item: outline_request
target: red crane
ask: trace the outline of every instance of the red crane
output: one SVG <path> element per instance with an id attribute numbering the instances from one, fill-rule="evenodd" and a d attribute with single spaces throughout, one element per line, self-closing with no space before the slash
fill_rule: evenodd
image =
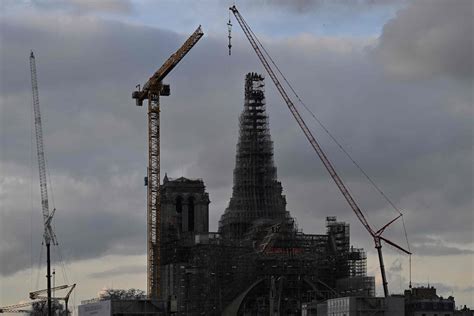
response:
<path id="1" fill-rule="evenodd" d="M 385 270 L 382 252 L 382 240 L 405 253 L 411 255 L 411 252 L 382 236 L 385 229 L 395 221 L 402 216 L 401 214 L 378 230 L 374 230 L 370 225 L 359 207 L 342 180 L 337 173 L 335 169 L 319 144 L 307 126 L 305 122 L 279 80 L 263 52 L 268 54 L 238 10 L 235 5 L 229 8 L 234 15 L 254 50 L 288 107 L 306 137 L 336 184 L 342 194 L 356 215 L 359 220 L 372 237 L 374 241 L 378 254 L 385 298 L 389 295 Z"/>

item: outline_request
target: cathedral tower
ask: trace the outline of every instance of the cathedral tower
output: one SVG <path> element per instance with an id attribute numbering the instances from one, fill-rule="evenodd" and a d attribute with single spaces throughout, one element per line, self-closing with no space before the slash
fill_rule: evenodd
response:
<path id="1" fill-rule="evenodd" d="M 186 235 L 192 234 L 209 233 L 209 196 L 205 189 L 205 185 L 201 179 L 188 179 L 183 177 L 176 179 L 169 179 L 166 174 L 161 189 L 161 197 L 162 217 L 161 221 L 162 241 L 164 243 L 178 239 Z"/>

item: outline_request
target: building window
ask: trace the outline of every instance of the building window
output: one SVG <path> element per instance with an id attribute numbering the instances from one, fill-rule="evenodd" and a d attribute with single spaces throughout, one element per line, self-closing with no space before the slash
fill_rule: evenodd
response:
<path id="1" fill-rule="evenodd" d="M 194 231 L 194 220 L 195 214 L 194 203 L 194 199 L 193 197 L 189 197 L 188 202 L 188 231 Z"/>
<path id="2" fill-rule="evenodd" d="M 182 197 L 180 196 L 178 196 L 176 200 L 176 212 L 179 214 L 183 213 L 182 212 Z"/>
<path id="3" fill-rule="evenodd" d="M 177 219 L 177 223 L 176 223 L 178 231 L 181 232 L 182 230 L 182 221 L 183 199 L 180 195 L 176 199 L 176 207 Z"/>

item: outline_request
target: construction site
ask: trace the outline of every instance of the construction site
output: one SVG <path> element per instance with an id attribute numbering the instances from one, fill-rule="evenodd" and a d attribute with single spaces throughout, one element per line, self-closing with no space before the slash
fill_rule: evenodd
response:
<path id="1" fill-rule="evenodd" d="M 329 299 L 344 296 L 374 297 L 375 293 L 375 277 L 367 277 L 367 264 L 364 250 L 351 245 L 349 225 L 331 216 L 326 217 L 326 232 L 322 234 L 310 234 L 302 232 L 287 209 L 282 185 L 278 180 L 266 106 L 264 75 L 251 72 L 245 75 L 243 110 L 239 119 L 239 135 L 237 143 L 232 193 L 228 206 L 220 218 L 218 232 L 209 232 L 209 198 L 203 179 L 169 178 L 166 174 L 160 187 L 159 168 L 153 155 L 159 143 L 158 118 L 159 95 L 168 95 L 169 88 L 161 83 L 172 62 L 176 63 L 203 35 L 199 28 L 185 43 L 140 90 L 134 92 L 133 97 L 140 106 L 146 97 L 149 101 L 149 166 L 147 179 L 149 215 L 149 260 L 149 268 L 148 291 L 150 298 L 159 298 L 165 302 L 168 312 L 183 315 L 300 315 L 304 302 L 323 302 Z M 381 236 L 384 230 L 402 214 L 378 230 L 372 228 L 314 137 L 275 73 L 288 83 L 234 5 L 230 10 L 234 15 L 260 60 L 306 137 L 358 218 L 373 238 L 379 257 L 385 296 L 389 296 L 381 248 L 381 240 L 406 253 L 411 252 Z M 229 56 L 232 48 L 231 22 L 229 18 Z"/>
<path id="2" fill-rule="evenodd" d="M 169 178 L 166 174 L 161 181 L 160 164 L 160 96 L 170 96 L 170 87 L 162 81 L 198 42 L 204 35 L 200 25 L 177 51 L 157 70 L 143 86 L 139 85 L 131 95 L 138 107 L 148 100 L 148 164 L 145 184 L 147 191 L 147 299 L 132 300 L 112 299 L 106 303 L 92 299 L 79 306 L 79 316 L 100 315 L 301 315 L 304 303 L 316 303 L 343 296 L 375 297 L 375 278 L 367 275 L 367 258 L 364 250 L 351 244 L 349 225 L 328 213 L 325 233 L 307 233 L 298 228 L 296 221 L 287 209 L 287 203 L 274 161 L 274 152 L 266 106 L 264 74 L 249 72 L 244 76 L 243 107 L 239 120 L 239 132 L 236 151 L 232 193 L 227 207 L 221 216 L 217 232 L 209 232 L 209 210 L 210 198 L 203 179 Z M 23 307 L 40 303 L 48 316 L 53 315 L 53 306 L 60 298 L 54 295 L 54 290 L 69 289 L 65 299 L 67 315 L 67 301 L 75 285 L 52 286 L 50 248 L 57 244 L 52 222 L 56 210 L 49 207 L 46 167 L 38 92 L 35 57 L 31 51 L 30 61 L 44 228 L 44 242 L 47 252 L 47 289 L 36 291 L 47 296 L 30 293 L 32 302 L 2 307 L 0 312 L 24 312 Z M 354 212 L 374 239 L 379 255 L 385 294 L 389 296 L 381 251 L 381 239 L 409 254 L 410 252 L 381 236 L 383 231 L 392 221 L 377 231 L 373 230 L 313 136 L 279 80 L 267 58 L 262 52 L 266 52 L 234 5 L 231 10 L 273 82 L 310 143 Z M 231 22 L 229 18 L 228 50 L 231 56 Z"/>
<path id="3" fill-rule="evenodd" d="M 325 233 L 311 234 L 302 232 L 288 210 L 282 185 L 278 180 L 268 116 L 266 111 L 265 82 L 263 74 L 251 72 L 245 75 L 243 108 L 239 120 L 239 133 L 236 150 L 232 192 L 228 206 L 220 217 L 218 232 L 209 232 L 209 208 L 210 198 L 203 179 L 170 178 L 165 174 L 161 183 L 160 170 L 160 96 L 170 96 L 170 87 L 162 81 L 204 35 L 200 25 L 185 42 L 153 75 L 146 83 L 131 95 L 139 107 L 148 99 L 148 170 L 145 182 L 147 189 L 147 240 L 148 248 L 147 292 L 151 305 L 158 306 L 162 314 L 185 315 L 301 315 L 303 303 L 324 302 L 329 299 L 344 296 L 375 297 L 375 278 L 367 275 L 367 258 L 364 250 L 350 244 L 350 226 L 327 214 Z M 287 81 L 234 5 L 229 9 L 235 17 L 268 74 L 311 145 L 350 206 L 374 240 L 379 256 L 385 296 L 389 296 L 381 249 L 382 239 L 405 253 L 411 252 L 381 236 L 384 230 L 402 214 L 377 231 L 371 227 L 297 110 L 275 72 L 279 73 L 281 80 Z M 228 30 L 228 51 L 232 54 L 232 23 L 229 15 Z"/>
<path id="4" fill-rule="evenodd" d="M 326 218 L 327 231 L 323 234 L 306 234 L 300 231 L 286 208 L 286 202 L 281 183 L 277 180 L 277 170 L 273 161 L 273 148 L 265 106 L 264 79 L 260 74 L 250 73 L 245 76 L 245 95 L 244 108 L 239 120 L 240 130 L 235 163 L 233 191 L 228 207 L 222 215 L 218 232 L 208 232 L 209 198 L 202 179 L 171 178 L 165 177 L 161 189 L 162 228 L 161 249 L 161 294 L 163 299 L 168 299 L 178 315 L 266 315 L 270 314 L 299 315 L 302 302 L 325 300 L 341 293 L 350 293 L 354 295 L 375 295 L 375 279 L 366 276 L 366 256 L 364 250 L 351 247 L 349 225 L 332 217 Z"/>
<path id="5" fill-rule="evenodd" d="M 299 102 L 306 107 L 235 6 L 230 7 L 228 27 L 228 54 L 232 54 L 232 14 L 242 30 L 266 73 L 258 69 L 254 72 L 242 73 L 242 109 L 238 121 L 239 131 L 237 135 L 232 187 L 227 206 L 221 213 L 217 231 L 210 231 L 209 206 L 213 197 L 206 191 L 206 179 L 185 177 L 161 172 L 160 135 L 160 107 L 167 104 L 161 97 L 171 95 L 170 86 L 162 82 L 169 74 L 203 37 L 204 33 L 200 25 L 143 85 L 138 84 L 131 97 L 139 108 L 145 105 L 147 118 L 147 171 L 144 181 L 146 188 L 146 220 L 147 280 L 146 297 L 134 300 L 117 299 L 84 301 L 78 310 L 79 316 L 146 315 L 346 315 L 342 307 L 351 308 L 350 315 L 419 315 L 419 301 L 427 300 L 451 316 L 454 309 L 454 298 L 437 297 L 435 288 L 411 288 L 411 253 L 402 213 L 367 175 L 323 125 L 322 127 L 397 212 L 392 220 L 378 228 L 372 226 L 307 125 L 304 117 L 295 105 Z M 367 273 L 367 250 L 351 242 L 351 227 L 347 222 L 328 212 L 319 222 L 325 222 L 326 231 L 308 232 L 298 227 L 297 220 L 288 209 L 284 186 L 279 180 L 274 157 L 274 147 L 267 110 L 265 86 L 273 84 L 307 140 L 317 159 L 328 173 L 328 182 L 333 181 L 348 207 L 346 219 L 354 216 L 366 231 L 366 237 L 374 243 L 378 258 L 377 264 L 384 296 L 376 297 L 376 277 Z M 53 303 L 63 299 L 66 305 L 65 312 L 56 314 L 69 316 L 68 299 L 77 284 L 56 286 L 51 281 L 50 247 L 56 246 L 56 237 L 52 225 L 55 209 L 49 206 L 47 178 L 36 72 L 35 55 L 31 52 L 30 63 L 44 231 L 43 238 L 47 256 L 46 289 L 29 293 L 32 302 L 0 307 L 0 313 L 25 312 L 24 308 L 38 302 L 44 305 L 44 315 L 53 316 Z M 382 252 L 382 245 L 387 245 L 410 258 L 410 285 L 404 296 L 391 295 Z M 407 245 L 403 246 L 383 236 L 384 230 L 397 221 L 402 222 Z M 54 291 L 69 290 L 64 297 L 55 296 Z"/>

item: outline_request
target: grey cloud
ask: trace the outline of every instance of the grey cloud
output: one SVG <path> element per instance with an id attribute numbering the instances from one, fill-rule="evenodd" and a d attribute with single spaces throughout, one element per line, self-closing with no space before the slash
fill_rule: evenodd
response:
<path id="1" fill-rule="evenodd" d="M 417 254 L 423 256 L 442 256 L 463 255 L 470 255 L 474 254 L 474 250 L 469 249 L 465 249 L 440 245 L 413 245 L 413 251 Z"/>
<path id="2" fill-rule="evenodd" d="M 0 197 L 2 206 L 0 254 L 4 275 L 28 267 L 30 260 L 24 251 L 30 247 L 30 239 L 25 222 L 29 224 L 29 208 L 23 196 L 28 177 L 31 103 L 28 62 L 29 49 L 34 48 L 36 52 L 47 155 L 58 208 L 56 223 L 58 234 L 72 261 L 112 254 L 145 254 L 145 189 L 142 182 L 146 167 L 146 108 L 135 107 L 129 95 L 136 84 L 143 83 L 180 44 L 185 37 L 171 32 L 81 16 L 68 16 L 64 19 L 52 20 L 45 16 L 28 19 L 4 18 L 0 23 L 3 47 L 0 65 L 1 164 L 13 182 L 0 182 Z M 430 80 L 406 83 L 388 78 L 367 52 L 363 45 L 342 39 L 337 42 L 308 38 L 297 38 L 292 42 L 271 42 L 267 46 L 307 103 L 399 206 L 407 209 L 407 227 L 412 238 L 431 233 L 450 243 L 472 242 L 472 127 L 470 114 L 470 87 L 451 80 Z M 230 198 L 239 113 L 242 109 L 244 74 L 250 71 L 262 72 L 262 68 L 247 43 L 236 37 L 232 57 L 227 56 L 226 38 L 220 39 L 205 36 L 168 77 L 172 95 L 162 100 L 162 174 L 203 178 L 210 194 L 212 227 L 217 230 L 217 222 Z M 294 122 L 268 78 L 266 92 L 276 163 L 288 202 L 288 207 L 307 233 L 324 233 L 324 218 L 329 215 L 337 215 L 339 219 L 350 222 L 354 240 L 364 242 L 356 245 L 372 249 L 373 244 L 346 204 Z M 316 134 L 374 225 L 381 225 L 393 216 L 382 201 L 377 198 L 338 150 L 314 127 Z M 398 229 L 386 232 L 396 240 L 404 240 Z M 42 236 L 40 225 L 32 231 L 33 236 Z M 456 216 L 445 217 L 446 211 L 456 212 Z"/>
<path id="3" fill-rule="evenodd" d="M 97 272 L 92 273 L 88 275 L 88 277 L 93 278 L 105 278 L 109 277 L 122 276 L 128 274 L 142 274 L 146 272 L 146 266 L 136 265 L 132 265 L 134 266 L 119 266 L 108 270 Z"/>
<path id="4" fill-rule="evenodd" d="M 76 10 L 85 11 L 98 11 L 102 12 L 123 13 L 130 13 L 134 10 L 132 4 L 130 0 L 103 0 L 99 1 L 91 0 L 74 0 L 69 2 L 71 6 L 73 6 Z"/>
<path id="5" fill-rule="evenodd" d="M 420 236 L 415 238 L 412 246 L 414 254 L 421 256 L 441 256 L 464 255 L 470 255 L 474 254 L 474 249 L 462 248 L 461 246 L 457 246 L 447 245 L 440 237 Z"/>
<path id="6" fill-rule="evenodd" d="M 63 26 L 51 34 L 48 19 L 32 19 L 25 24 L 13 19 L 2 20 L 2 41 L 11 41 L 0 65 L 2 79 L 1 84 L 1 160 L 5 175 L 24 183 L 28 181 L 29 158 L 31 103 L 28 63 L 29 48 L 34 46 L 37 60 L 46 149 L 58 208 L 56 219 L 57 234 L 69 260 L 81 260 L 109 254 L 130 254 L 145 253 L 145 208 L 143 178 L 146 168 L 146 110 L 134 106 L 130 94 L 136 83 L 141 83 L 176 49 L 183 38 L 173 33 L 83 17 L 62 20 Z M 216 111 L 215 107 L 222 109 L 222 100 L 230 94 L 223 89 L 212 93 L 208 99 L 195 90 L 185 88 L 200 83 L 196 89 L 203 91 L 213 91 L 216 81 L 211 77 L 189 76 L 189 71 L 172 85 L 172 97 L 163 102 L 162 139 L 162 171 L 175 171 L 179 177 L 184 170 L 182 166 L 194 161 L 199 148 L 212 146 L 218 128 L 223 139 L 232 139 L 232 131 L 226 131 L 226 111 Z M 31 232 L 25 231 L 29 216 L 27 204 L 14 202 L 22 199 L 22 194 L 10 194 L 1 195 L 2 214 L 0 222 L 10 224 L 1 230 L 3 244 L 0 248 L 2 263 L 1 274 L 10 274 L 29 266 L 30 235 L 40 243 L 41 227 L 40 214 L 36 214 L 35 227 Z M 215 56 L 205 58 L 199 43 L 173 72 L 179 74 L 184 64 L 194 63 L 200 65 L 193 72 L 204 74 L 213 66 Z M 21 192 L 28 196 L 21 185 L 4 182 L 0 191 Z M 237 114 L 240 109 L 240 90 L 242 86 L 240 70 L 236 79 Z M 208 177 L 196 165 L 188 176 Z M 213 110 L 224 117 L 219 124 L 208 112 Z M 219 59 L 226 57 L 226 50 L 219 51 L 213 43 L 211 50 L 216 51 Z M 77 37 L 67 35 L 72 28 Z M 37 188 L 37 179 L 33 179 L 33 189 Z M 181 124 L 196 130 L 182 129 Z M 143 43 L 151 43 L 153 47 L 147 47 Z M 211 108 L 205 104 L 212 100 Z M 221 152 L 216 152 L 217 160 Z"/>
<path id="7" fill-rule="evenodd" d="M 470 104 L 470 90 L 451 82 L 422 81 L 417 84 L 387 80 L 376 66 L 356 51 L 347 56 L 343 54 L 334 54 L 330 57 L 318 55 L 312 56 L 312 62 L 292 64 L 290 58 L 282 60 L 281 64 L 300 76 L 296 81 L 295 87 L 305 87 L 303 97 L 323 121 L 362 166 L 401 209 L 405 209 L 409 234 L 417 235 L 426 232 L 441 230 L 447 233 L 447 226 L 454 228 L 449 237 L 458 242 L 468 242 L 472 240 L 472 216 L 468 210 L 472 209 L 472 126 L 470 110 L 458 112 L 450 103 L 452 92 L 463 100 L 462 104 Z M 352 220 L 353 213 L 343 200 L 336 204 L 341 197 L 319 160 L 286 112 L 275 117 L 271 115 L 270 120 L 275 146 L 277 163 L 291 209 L 298 205 L 299 216 L 305 216 L 303 223 L 320 222 L 328 213 L 337 215 L 345 220 Z M 315 134 L 371 221 L 377 227 L 388 221 L 393 214 L 387 208 L 387 204 L 369 185 L 350 162 L 329 140 L 320 128 L 314 127 Z M 436 220 L 445 216 L 447 209 L 459 215 L 443 221 Z M 267 104 L 282 106 L 280 100 L 271 97 Z M 355 222 L 353 226 L 357 230 L 360 224 Z M 324 79 L 314 80 L 311 76 Z M 344 79 L 338 76 L 344 72 Z M 309 120 L 309 126 L 316 126 Z M 338 91 L 332 94 L 327 91 Z M 404 240 L 401 234 L 398 239 Z"/>
<path id="8" fill-rule="evenodd" d="M 75 13 L 80 13 L 103 12 L 107 13 L 130 14 L 133 10 L 133 6 L 130 0 L 102 0 L 98 1 L 94 0 L 50 0 L 46 1 L 42 0 L 30 0 L 22 2 L 22 5 L 33 6 L 42 10 L 63 10 Z"/>
<path id="9" fill-rule="evenodd" d="M 435 75 L 447 75 L 452 77 L 470 80 L 472 85 L 473 69 L 473 2 L 469 0 L 449 1 L 428 1 L 418 0 L 399 12 L 396 17 L 385 25 L 380 40 L 380 44 L 375 53 L 389 72 L 401 77 L 416 78 L 426 78 Z"/>
<path id="10" fill-rule="evenodd" d="M 470 287 L 463 288 L 462 291 L 467 292 L 474 292 L 474 286 L 470 286 Z"/>
<path id="11" fill-rule="evenodd" d="M 403 269 L 402 263 L 400 259 L 397 259 L 393 261 L 389 269 L 390 272 L 394 273 L 398 273 L 402 271 Z"/>
<path id="12" fill-rule="evenodd" d="M 334 0 L 330 1 L 326 0 L 258 0 L 252 2 L 254 6 L 269 5 L 277 6 L 294 11 L 300 13 L 304 13 L 309 11 L 307 10 L 314 10 L 322 6 L 333 5 L 348 6 L 346 7 L 366 9 L 371 6 L 374 7 L 382 5 L 399 5 L 408 1 L 406 0 L 384 0 L 380 1 L 370 0 Z"/>
<path id="13" fill-rule="evenodd" d="M 104 255 L 131 255 L 145 253 L 145 231 L 143 224 L 146 220 L 143 203 L 140 199 L 141 178 L 126 172 L 120 176 L 114 175 L 104 182 L 90 175 L 84 179 L 59 174 L 53 171 L 51 175 L 54 188 L 54 199 L 57 210 L 55 215 L 54 226 L 60 247 L 52 246 L 53 261 L 56 262 L 60 251 L 67 261 L 93 258 Z M 38 182 L 35 178 L 31 184 L 27 167 L 11 163 L 5 164 L 1 163 L 2 181 L 0 181 L 0 203 L 2 207 L 1 219 L 0 274 L 8 275 L 37 264 L 42 244 L 42 219 L 39 207 L 35 207 L 40 204 Z M 50 202 L 53 200 L 50 186 Z"/>

